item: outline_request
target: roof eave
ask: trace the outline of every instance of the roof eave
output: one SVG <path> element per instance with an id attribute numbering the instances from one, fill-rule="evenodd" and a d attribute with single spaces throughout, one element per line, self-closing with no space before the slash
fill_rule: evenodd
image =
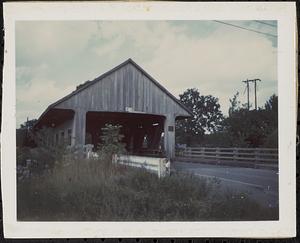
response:
<path id="1" fill-rule="evenodd" d="M 156 85 L 161 89 L 172 99 L 184 109 L 191 116 L 193 116 L 193 113 L 183 104 L 173 95 L 157 81 L 150 75 L 140 66 L 136 63 L 130 58 L 108 71 L 104 73 L 90 82 L 77 90 L 74 91 L 60 99 L 53 103 L 48 106 L 46 110 L 42 113 L 37 122 L 35 126 L 39 123 L 42 118 L 46 113 L 57 105 L 76 94 L 87 88 L 108 75 L 112 73 L 123 66 L 124 66 L 129 63 L 133 65 L 139 70 Z"/>

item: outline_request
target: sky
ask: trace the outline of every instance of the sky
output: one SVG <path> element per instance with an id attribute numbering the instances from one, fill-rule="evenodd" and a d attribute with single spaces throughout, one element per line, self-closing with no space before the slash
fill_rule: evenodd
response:
<path id="1" fill-rule="evenodd" d="M 227 25 L 214 21 L 194 20 L 196 21 L 16 21 L 16 115 L 17 127 L 28 119 L 37 119 L 46 108 L 52 103 L 75 90 L 76 86 L 88 80 L 92 80 L 126 60 L 131 58 L 168 90 L 177 97 L 189 88 L 197 88 L 201 95 L 211 95 L 218 98 L 224 116 L 228 115 L 229 101 L 236 92 L 240 92 L 240 99 L 242 103 L 246 102 L 246 96 L 244 80 L 258 78 L 262 80 L 258 85 L 258 106 L 263 106 L 267 99 L 273 94 L 277 94 L 277 38 L 253 32 Z M 264 21 L 267 25 L 256 21 L 225 21 L 228 23 L 270 34 L 277 35 L 277 21 Z M 250 102 L 254 105 L 254 92 L 252 84 L 250 90 Z"/>

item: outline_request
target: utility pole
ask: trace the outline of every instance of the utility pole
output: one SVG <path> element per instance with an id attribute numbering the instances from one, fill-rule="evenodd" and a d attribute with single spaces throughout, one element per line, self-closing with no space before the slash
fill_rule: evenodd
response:
<path id="1" fill-rule="evenodd" d="M 249 84 L 250 80 L 247 79 L 246 81 L 241 81 L 245 83 L 246 83 L 247 87 L 246 85 L 247 89 L 247 101 L 248 111 L 250 109 L 249 96 Z"/>
<path id="2" fill-rule="evenodd" d="M 247 87 L 247 100 L 248 110 L 250 110 L 249 94 L 249 83 L 252 82 L 254 83 L 255 101 L 255 110 L 257 110 L 257 93 L 256 91 L 257 87 L 257 83 L 255 82 L 260 81 L 262 80 L 258 79 L 254 79 L 250 80 L 246 79 L 248 80 L 242 81 L 242 82 L 246 83 Z"/>
<path id="3" fill-rule="evenodd" d="M 255 97 L 255 110 L 257 110 L 257 94 L 256 90 L 257 86 L 256 82 L 258 81 L 262 81 L 259 79 L 255 79 L 251 81 L 254 82 Z"/>

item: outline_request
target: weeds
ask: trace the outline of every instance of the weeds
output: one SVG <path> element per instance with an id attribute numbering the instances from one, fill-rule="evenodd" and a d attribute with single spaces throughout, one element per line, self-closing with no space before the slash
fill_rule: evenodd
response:
<path id="1" fill-rule="evenodd" d="M 174 173 L 169 176 L 159 178 L 154 174 L 144 169 L 129 167 L 112 163 L 112 155 L 125 153 L 125 145 L 121 143 L 120 127 L 107 124 L 102 130 L 101 142 L 98 149 L 98 159 L 84 159 L 82 148 L 74 146 L 67 148 L 63 142 L 55 145 L 51 142 L 51 130 L 43 130 L 35 135 L 35 142 L 40 146 L 32 148 L 21 147 L 17 149 L 17 214 L 18 220 L 32 221 L 175 221 L 239 220 L 273 220 L 278 219 L 278 208 L 271 209 L 262 207 L 250 199 L 246 194 L 242 196 L 232 192 L 224 193 L 220 188 L 220 181 L 214 179 L 200 178 L 191 174 L 180 174 Z"/>
<path id="2" fill-rule="evenodd" d="M 275 219 L 279 216 L 277 211 L 261 207 L 246 197 L 233 197 L 229 194 L 221 195 L 219 191 L 219 182 L 212 180 L 200 178 L 189 174 L 175 174 L 160 179 L 155 175 L 143 169 L 133 168 L 122 165 L 110 165 L 110 173 L 105 172 L 107 166 L 99 160 L 86 160 L 74 160 L 59 167 L 55 167 L 52 172 L 46 172 L 41 176 L 32 176 L 19 181 L 17 186 L 18 198 L 18 220 L 37 220 L 82 221 L 86 220 L 91 221 L 195 221 L 218 220 L 244 220 Z"/>

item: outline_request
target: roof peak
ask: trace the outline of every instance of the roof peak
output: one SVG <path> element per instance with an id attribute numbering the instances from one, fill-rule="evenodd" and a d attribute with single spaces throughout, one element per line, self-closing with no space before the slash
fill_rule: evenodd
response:
<path id="1" fill-rule="evenodd" d="M 47 109 L 43 112 L 39 119 L 39 120 L 52 108 L 59 104 L 65 100 L 78 93 L 97 82 L 105 77 L 110 74 L 127 64 L 130 63 L 136 68 L 140 70 L 143 74 L 144 75 L 158 87 L 168 95 L 172 99 L 176 102 L 192 116 L 192 112 L 184 105 L 173 95 L 165 88 L 150 75 L 140 66 L 131 58 L 129 58 L 113 68 L 108 71 L 97 77 L 93 80 L 89 80 L 82 84 L 77 86 L 76 90 L 75 90 L 68 95 L 49 105 Z"/>

